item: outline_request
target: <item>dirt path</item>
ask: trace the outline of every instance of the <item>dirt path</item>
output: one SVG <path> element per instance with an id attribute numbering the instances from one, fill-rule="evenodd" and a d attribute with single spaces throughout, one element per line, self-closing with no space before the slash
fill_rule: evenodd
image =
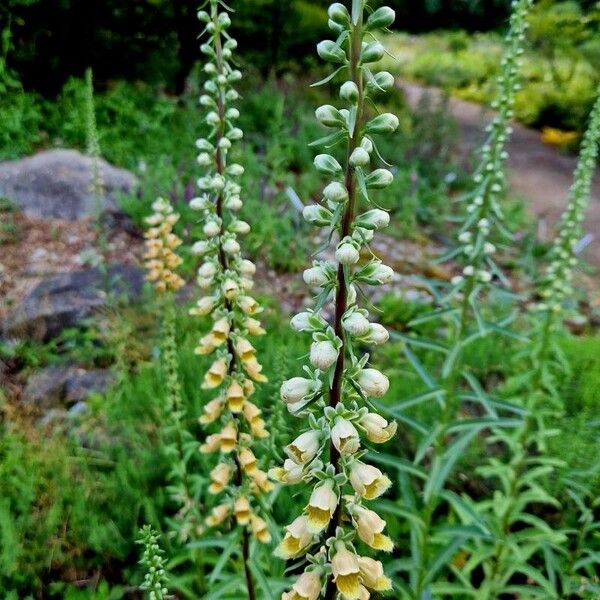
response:
<path id="1" fill-rule="evenodd" d="M 564 209 L 576 163 L 576 157 L 563 155 L 556 149 L 542 143 L 539 132 L 516 123 L 512 126 L 514 130 L 509 146 L 509 181 L 513 192 L 527 200 L 530 211 L 539 219 L 541 236 L 546 236 L 548 229 L 556 223 Z M 450 112 L 457 122 L 459 133 L 458 150 L 465 158 L 480 145 L 485 136 L 484 127 L 489 122 L 491 113 L 477 104 L 451 97 L 449 104 Z M 592 236 L 591 242 L 584 252 L 585 258 L 600 269 L 600 171 L 594 181 L 590 203 L 584 225 L 585 233 Z M 433 98 L 441 96 L 439 90 L 402 81 L 398 86 L 403 90 L 409 103 L 413 107 L 417 105 L 421 96 L 426 93 L 431 94 Z"/>

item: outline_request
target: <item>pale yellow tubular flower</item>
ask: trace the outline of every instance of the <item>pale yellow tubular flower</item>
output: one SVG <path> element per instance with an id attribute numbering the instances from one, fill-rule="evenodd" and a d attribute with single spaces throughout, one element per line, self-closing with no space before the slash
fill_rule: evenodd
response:
<path id="1" fill-rule="evenodd" d="M 260 493 L 267 493 L 273 490 L 274 486 L 271 481 L 269 481 L 267 472 L 257 469 L 251 474 L 252 482 L 252 489 L 256 495 L 260 495 Z"/>
<path id="2" fill-rule="evenodd" d="M 219 494 L 224 490 L 229 483 L 231 476 L 231 467 L 225 463 L 220 463 L 215 467 L 213 468 L 210 474 L 211 483 L 208 489 L 211 494 Z"/>
<path id="3" fill-rule="evenodd" d="M 305 510 L 308 517 L 308 526 L 311 532 L 318 533 L 327 527 L 337 507 L 339 501 L 338 496 L 334 490 L 334 483 L 331 479 L 324 482 L 316 486 L 312 493 L 308 504 Z"/>
<path id="4" fill-rule="evenodd" d="M 397 428 L 397 423 L 394 421 L 390 423 L 383 417 L 376 413 L 368 413 L 360 419 L 359 423 L 366 433 L 368 440 L 374 443 L 384 443 L 390 440 L 395 435 Z"/>
<path id="5" fill-rule="evenodd" d="M 361 574 L 357 555 L 349 551 L 343 543 L 338 543 L 336 547 L 336 552 L 331 562 L 333 577 L 336 587 L 339 593 L 349 600 L 360 600 L 361 596 Z"/>
<path id="6" fill-rule="evenodd" d="M 391 485 L 391 480 L 377 468 L 373 466 L 360 461 L 356 461 L 351 465 L 349 478 L 350 482 L 356 493 L 365 499 L 370 500 L 378 497 L 384 493 Z"/>
<path id="7" fill-rule="evenodd" d="M 194 353 L 198 355 L 207 355 L 213 352 L 216 348 L 212 334 L 207 334 L 200 339 L 198 346 L 194 349 Z"/>
<path id="8" fill-rule="evenodd" d="M 311 430 L 301 434 L 290 444 L 285 449 L 285 450 L 289 457 L 295 462 L 300 465 L 305 464 L 313 459 L 319 451 L 321 439 L 318 431 Z"/>
<path id="9" fill-rule="evenodd" d="M 226 397 L 229 410 L 233 413 L 238 413 L 242 412 L 245 400 L 244 391 L 242 387 L 238 382 L 234 380 L 232 382 L 227 390 Z"/>
<path id="10" fill-rule="evenodd" d="M 331 439 L 338 452 L 342 455 L 347 455 L 357 452 L 360 446 L 360 440 L 359 435 L 355 427 L 350 421 L 340 418 L 336 422 L 331 431 Z"/>
<path id="11" fill-rule="evenodd" d="M 297 580 L 292 587 L 291 591 L 282 594 L 281 600 L 318 600 L 321 594 L 322 584 L 321 578 L 319 572 L 315 570 L 304 572 Z"/>
<path id="12" fill-rule="evenodd" d="M 207 403 L 203 408 L 204 414 L 199 417 L 199 422 L 202 424 L 209 424 L 217 420 L 221 416 L 224 406 L 224 402 L 222 396 Z"/>
<path id="13" fill-rule="evenodd" d="M 250 526 L 253 534 L 260 543 L 267 544 L 271 542 L 271 536 L 268 530 L 267 524 L 265 520 L 258 516 L 253 514 L 250 519 Z"/>
<path id="14" fill-rule="evenodd" d="M 237 428 L 233 422 L 229 422 L 224 426 L 223 430 L 219 433 L 220 441 L 220 447 L 221 451 L 225 453 L 229 453 L 235 450 L 237 444 L 238 434 Z"/>
<path id="15" fill-rule="evenodd" d="M 219 346 L 226 342 L 228 338 L 231 327 L 228 319 L 224 317 L 214 322 L 212 330 L 213 346 Z"/>
<path id="16" fill-rule="evenodd" d="M 205 520 L 206 524 L 210 527 L 214 527 L 224 522 L 229 516 L 231 514 L 232 508 L 230 504 L 222 504 L 213 508 L 210 515 Z"/>
<path id="17" fill-rule="evenodd" d="M 251 512 L 250 504 L 248 500 L 245 496 L 241 496 L 235 500 L 233 510 L 235 519 L 239 525 L 246 525 L 250 522 Z"/>
<path id="18" fill-rule="evenodd" d="M 205 389 L 215 388 L 222 384 L 227 373 L 227 362 L 223 359 L 217 359 L 211 366 L 205 376 L 202 388 Z"/>
<path id="19" fill-rule="evenodd" d="M 383 566 L 381 562 L 368 557 L 357 557 L 363 584 L 369 589 L 373 591 L 382 592 L 392 589 L 392 583 L 390 579 L 384 575 Z"/>
<path id="20" fill-rule="evenodd" d="M 302 479 L 303 475 L 303 467 L 295 463 L 295 462 L 288 458 L 284 462 L 283 467 L 274 467 L 269 470 L 269 476 L 273 479 L 282 483 L 291 484 L 299 483 Z"/>
<path id="21" fill-rule="evenodd" d="M 308 518 L 303 515 L 298 517 L 289 525 L 285 528 L 286 532 L 284 538 L 275 551 L 276 555 L 284 559 L 294 558 L 303 553 L 310 545 L 313 539 L 313 535 L 308 528 Z"/>
<path id="22" fill-rule="evenodd" d="M 216 452 L 220 450 L 221 444 L 221 437 L 220 433 L 216 433 L 208 436 L 200 447 L 200 452 L 204 454 Z"/>
<path id="23" fill-rule="evenodd" d="M 391 539 L 383 533 L 387 523 L 374 511 L 358 505 L 351 505 L 350 511 L 354 518 L 356 523 L 356 528 L 359 538 L 365 543 L 373 549 L 388 552 L 393 551 L 393 543 Z"/>
<path id="24" fill-rule="evenodd" d="M 266 335 L 266 330 L 262 326 L 259 320 L 249 317 L 244 322 L 244 327 L 248 330 L 249 335 L 256 336 Z"/>
<path id="25" fill-rule="evenodd" d="M 238 456 L 238 460 L 240 465 L 242 469 L 246 474 L 251 475 L 257 471 L 257 460 L 253 452 L 247 447 L 244 447 L 239 450 Z"/>

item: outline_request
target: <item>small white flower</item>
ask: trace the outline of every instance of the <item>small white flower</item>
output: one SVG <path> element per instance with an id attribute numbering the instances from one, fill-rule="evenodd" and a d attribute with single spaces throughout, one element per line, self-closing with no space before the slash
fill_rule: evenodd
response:
<path id="1" fill-rule="evenodd" d="M 210 204 L 210 200 L 205 196 L 201 197 L 196 197 L 191 200 L 189 204 L 193 210 L 205 210 Z"/>
<path id="2" fill-rule="evenodd" d="M 243 259 L 240 264 L 239 271 L 243 274 L 249 276 L 253 275 L 256 271 L 256 265 L 251 261 L 247 259 Z"/>
<path id="3" fill-rule="evenodd" d="M 361 147 L 356 147 L 350 156 L 349 161 L 350 165 L 354 167 L 365 166 L 369 164 L 370 160 L 369 153 L 365 149 Z"/>
<path id="4" fill-rule="evenodd" d="M 217 266 L 212 262 L 206 262 L 201 265 L 198 269 L 197 273 L 199 277 L 206 278 L 211 278 L 215 276 L 217 272 Z"/>
<path id="5" fill-rule="evenodd" d="M 393 422 L 389 423 L 385 418 L 376 413 L 368 413 L 360 419 L 359 423 L 365 430 L 369 440 L 374 443 L 382 443 L 386 442 L 394 436 L 397 429 L 397 423 Z"/>
<path id="6" fill-rule="evenodd" d="M 235 239 L 229 238 L 223 243 L 222 247 L 224 252 L 228 254 L 235 254 L 239 253 L 241 249 L 239 243 Z"/>
<path id="7" fill-rule="evenodd" d="M 204 234 L 208 237 L 215 237 L 220 234 L 221 230 L 221 226 L 216 220 L 210 220 L 205 223 L 203 230 Z"/>
<path id="8" fill-rule="evenodd" d="M 393 278 L 394 272 L 392 268 L 386 265 L 378 263 L 374 265 L 372 276 L 379 284 L 387 284 L 391 282 Z"/>
<path id="9" fill-rule="evenodd" d="M 329 201 L 337 203 L 346 201 L 348 197 L 348 192 L 345 186 L 338 182 L 332 182 L 324 188 L 323 193 L 324 197 Z"/>
<path id="10" fill-rule="evenodd" d="M 191 249 L 192 254 L 199 256 L 206 254 L 210 247 L 210 245 L 206 240 L 201 240 L 194 243 Z"/>
<path id="11" fill-rule="evenodd" d="M 248 223 L 244 221 L 240 220 L 235 220 L 230 223 L 229 227 L 229 231 L 239 234 L 246 234 L 250 231 L 250 227 Z"/>
<path id="12" fill-rule="evenodd" d="M 310 356 L 310 361 L 313 366 L 321 370 L 327 370 L 338 360 L 338 351 L 330 340 L 326 340 L 324 341 L 315 342 L 311 345 Z"/>

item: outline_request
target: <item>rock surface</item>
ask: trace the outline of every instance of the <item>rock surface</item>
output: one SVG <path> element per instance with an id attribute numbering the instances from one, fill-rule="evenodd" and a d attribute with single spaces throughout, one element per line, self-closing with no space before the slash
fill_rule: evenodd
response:
<path id="1" fill-rule="evenodd" d="M 49 366 L 32 375 L 29 379 L 21 397 L 22 403 L 32 408 L 46 412 L 59 409 L 64 403 L 77 405 L 94 393 L 104 393 L 115 381 L 114 376 L 109 370 L 97 369 L 89 371 L 77 367 Z"/>
<path id="2" fill-rule="evenodd" d="M 89 316 L 97 309 L 105 305 L 107 297 L 106 289 L 116 297 L 126 296 L 129 300 L 136 300 L 141 296 L 144 280 L 144 271 L 138 267 L 114 265 L 107 269 L 106 275 L 98 269 L 88 269 L 45 280 L 38 284 L 24 299 L 12 313 L 8 315 L 3 324 L 2 334 L 7 337 L 30 337 L 40 341 L 46 341 L 55 337 L 64 329 L 76 326 L 81 320 Z"/>
<path id="3" fill-rule="evenodd" d="M 115 200 L 117 192 L 129 192 L 137 186 L 137 179 L 132 173 L 112 166 L 99 158 L 99 169 L 106 194 L 100 198 L 100 205 L 91 190 L 92 159 L 75 150 L 55 149 L 42 152 L 27 158 L 0 163 L 0 197 L 4 197 L 15 203 L 25 214 L 32 217 L 77 220 L 116 208 Z"/>

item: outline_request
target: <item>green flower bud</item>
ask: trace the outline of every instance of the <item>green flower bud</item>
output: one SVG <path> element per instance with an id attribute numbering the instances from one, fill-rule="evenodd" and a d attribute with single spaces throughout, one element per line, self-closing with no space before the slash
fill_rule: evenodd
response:
<path id="1" fill-rule="evenodd" d="M 348 198 L 348 192 L 345 186 L 338 182 L 333 182 L 324 187 L 323 194 L 326 199 L 332 202 L 345 202 Z"/>
<path id="2" fill-rule="evenodd" d="M 385 53 L 385 50 L 381 43 L 377 42 L 373 42 L 364 46 L 361 52 L 360 60 L 362 64 L 377 62 L 382 59 Z"/>
<path id="3" fill-rule="evenodd" d="M 389 7 L 384 6 L 372 12 L 367 21 L 366 28 L 368 30 L 388 28 L 395 20 L 395 11 Z"/>
<path id="4" fill-rule="evenodd" d="M 314 225 L 321 226 L 325 226 L 330 224 L 332 216 L 332 213 L 324 207 L 320 205 L 308 205 L 303 210 L 303 216 L 306 221 Z"/>
<path id="5" fill-rule="evenodd" d="M 346 54 L 342 48 L 334 42 L 330 40 L 325 40 L 317 44 L 317 52 L 322 59 L 329 62 L 338 63 L 342 63 L 346 61 Z"/>
<path id="6" fill-rule="evenodd" d="M 363 148 L 370 154 L 373 150 L 373 144 L 370 138 L 366 137 L 364 137 L 359 145 Z"/>
<path id="7" fill-rule="evenodd" d="M 328 25 L 329 29 L 337 35 L 340 35 L 344 30 L 344 26 L 341 25 L 329 19 L 328 21 Z"/>
<path id="8" fill-rule="evenodd" d="M 379 189 L 384 188 L 388 186 L 393 182 L 394 176 L 389 170 L 381 168 L 375 170 L 366 177 L 365 183 L 368 188 Z"/>
<path id="9" fill-rule="evenodd" d="M 367 90 L 370 92 L 384 91 L 388 91 L 394 87 L 395 80 L 392 74 L 386 71 L 382 71 L 374 74 L 374 81 L 369 81 L 367 84 Z"/>
<path id="10" fill-rule="evenodd" d="M 359 97 L 359 91 L 357 85 L 352 81 L 347 81 L 340 87 L 340 97 L 354 104 L 358 101 Z"/>
<path id="11" fill-rule="evenodd" d="M 344 5 L 338 2 L 337 2 L 330 5 L 328 12 L 329 19 L 338 24 L 345 26 L 349 25 L 350 21 L 350 15 L 348 11 Z"/>
<path id="12" fill-rule="evenodd" d="M 330 155 L 326 154 L 320 154 L 315 157 L 314 162 L 315 167 L 320 173 L 328 175 L 336 175 L 342 171 L 342 168 L 340 164 L 335 158 Z"/>
<path id="13" fill-rule="evenodd" d="M 355 222 L 355 227 L 359 227 L 370 230 L 383 228 L 388 226 L 390 221 L 389 215 L 386 211 L 379 209 L 373 209 L 364 213 L 357 218 Z"/>
<path id="14" fill-rule="evenodd" d="M 315 112 L 316 118 L 324 125 L 328 127 L 337 127 L 345 125 L 345 121 L 340 113 L 340 111 L 333 106 L 329 105 L 323 105 L 318 108 Z"/>
<path id="15" fill-rule="evenodd" d="M 384 113 L 377 116 L 366 124 L 366 131 L 370 133 L 382 134 L 383 133 L 392 133 L 399 127 L 399 120 L 397 116 L 391 113 Z"/>

